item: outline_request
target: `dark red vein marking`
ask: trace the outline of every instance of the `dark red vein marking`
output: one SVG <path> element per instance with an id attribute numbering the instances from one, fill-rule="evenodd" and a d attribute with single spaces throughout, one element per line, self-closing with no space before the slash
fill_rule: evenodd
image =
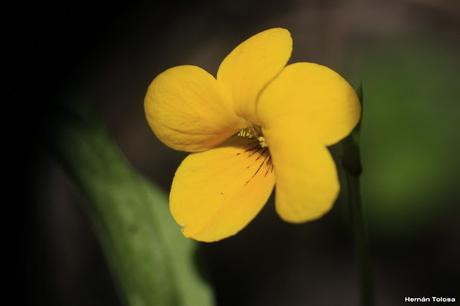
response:
<path id="1" fill-rule="evenodd" d="M 256 162 L 258 160 L 267 153 L 267 148 L 263 148 L 263 150 L 262 151 L 256 159 Z"/>
<path id="2" fill-rule="evenodd" d="M 254 151 L 249 154 L 248 157 L 250 157 L 257 153 L 261 150 L 263 149 L 263 148 L 259 146 L 257 149 L 257 150 Z"/>
<path id="3" fill-rule="evenodd" d="M 260 164 L 258 168 L 249 180 L 246 181 L 244 185 L 247 185 L 258 173 L 264 164 L 267 160 L 268 159 L 270 159 L 270 155 L 268 154 L 266 154 L 264 159 Z"/>
<path id="4" fill-rule="evenodd" d="M 267 169 L 264 176 L 266 177 L 269 171 L 273 169 L 273 166 L 271 156 L 270 157 L 267 161 L 266 163 L 267 165 Z"/>

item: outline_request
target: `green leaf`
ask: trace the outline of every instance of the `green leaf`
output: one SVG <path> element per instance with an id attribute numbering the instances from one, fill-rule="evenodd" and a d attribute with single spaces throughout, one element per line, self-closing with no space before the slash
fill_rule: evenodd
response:
<path id="1" fill-rule="evenodd" d="M 213 297 L 210 289 L 199 276 L 194 265 L 194 256 L 196 244 L 182 236 L 178 227 L 172 219 L 168 210 L 167 196 L 160 190 L 149 183 L 132 169 L 117 146 L 113 142 L 98 116 L 84 104 L 77 102 L 58 117 L 59 121 L 53 130 L 52 147 L 61 163 L 80 188 L 88 200 L 86 208 L 91 218 L 123 300 L 128 306 L 149 306 L 153 305 L 168 306 L 206 306 L 213 305 Z"/>
<path id="2" fill-rule="evenodd" d="M 437 38 L 424 35 L 418 39 L 389 39 L 385 41 L 373 42 L 355 54 L 355 60 L 350 59 L 351 66 L 350 70 L 355 79 L 365 79 L 365 113 L 362 124 L 361 135 L 362 160 L 364 169 L 362 177 L 363 197 L 370 220 L 369 225 L 383 234 L 398 235 L 416 233 L 420 230 L 430 230 L 430 226 L 437 226 L 441 214 L 448 214 L 456 204 L 455 199 L 459 197 L 458 185 L 460 169 L 460 135 L 457 131 L 460 108 L 460 88 L 458 84 L 458 72 L 460 68 L 457 48 Z"/>

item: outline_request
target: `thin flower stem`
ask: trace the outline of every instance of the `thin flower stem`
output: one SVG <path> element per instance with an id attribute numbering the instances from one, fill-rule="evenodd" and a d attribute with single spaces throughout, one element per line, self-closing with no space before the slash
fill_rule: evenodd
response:
<path id="1" fill-rule="evenodd" d="M 360 284 L 361 294 L 361 305 L 366 306 L 370 306 L 374 305 L 373 294 L 373 285 L 368 238 L 362 208 L 362 203 L 360 189 L 360 180 L 359 176 L 353 176 L 347 170 L 346 175 L 348 191 L 348 199 L 353 230 L 356 261 Z"/>
<path id="2" fill-rule="evenodd" d="M 343 142 L 343 164 L 347 185 L 348 200 L 354 239 L 354 243 L 357 271 L 359 278 L 361 294 L 361 306 L 374 306 L 374 294 L 372 272 L 369 247 L 369 243 L 363 211 L 360 184 L 360 176 L 362 172 L 362 168 L 360 154 L 360 131 L 361 121 L 353 132 Z M 360 85 L 357 91 L 362 107 L 364 102 L 363 95 L 362 85 Z"/>

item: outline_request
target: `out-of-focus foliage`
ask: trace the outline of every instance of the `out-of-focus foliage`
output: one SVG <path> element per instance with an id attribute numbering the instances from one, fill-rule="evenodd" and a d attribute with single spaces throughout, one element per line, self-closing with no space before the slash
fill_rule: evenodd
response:
<path id="1" fill-rule="evenodd" d="M 380 43 L 370 48 L 361 50 L 351 68 L 355 77 L 364 80 L 365 95 L 364 116 L 362 129 L 363 187 L 364 202 L 370 219 L 370 226 L 374 226 L 390 233 L 410 232 L 435 220 L 437 214 L 448 209 L 452 199 L 458 198 L 458 187 L 460 168 L 460 136 L 459 132 L 460 94 L 458 75 L 460 63 L 452 48 L 444 47 L 441 42 L 421 41 L 395 41 Z"/>
<path id="2" fill-rule="evenodd" d="M 126 304 L 132 306 L 148 306 L 152 305 L 175 306 L 209 306 L 213 304 L 212 292 L 200 278 L 194 266 L 194 258 L 195 244 L 181 235 L 167 208 L 167 196 L 160 190 L 143 179 L 130 167 L 118 148 L 112 141 L 99 119 L 91 110 L 82 110 L 85 104 L 74 103 L 79 109 L 73 110 L 62 116 L 55 130 L 54 145 L 57 155 L 68 172 L 77 183 L 88 200 L 87 209 L 91 216 L 98 236 Z"/>

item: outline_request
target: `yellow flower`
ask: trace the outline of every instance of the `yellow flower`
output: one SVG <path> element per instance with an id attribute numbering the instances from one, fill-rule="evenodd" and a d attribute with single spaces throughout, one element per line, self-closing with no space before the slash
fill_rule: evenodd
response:
<path id="1" fill-rule="evenodd" d="M 145 99 L 145 110 L 148 122 L 156 136 L 169 147 L 178 150 L 191 152 L 177 169 L 170 192 L 170 211 L 186 237 L 201 241 L 211 242 L 234 235 L 248 224 L 264 206 L 276 184 L 276 210 L 280 217 L 287 222 L 298 223 L 318 218 L 330 210 L 340 190 L 336 167 L 327 147 L 346 137 L 358 122 L 360 115 L 360 105 L 354 90 L 340 75 L 326 67 L 312 63 L 302 62 L 286 65 L 292 50 L 292 40 L 288 30 L 280 28 L 273 28 L 252 36 L 237 47 L 222 61 L 217 73 L 217 78 L 197 66 L 185 65 L 169 69 L 157 76 L 149 86 Z"/>

